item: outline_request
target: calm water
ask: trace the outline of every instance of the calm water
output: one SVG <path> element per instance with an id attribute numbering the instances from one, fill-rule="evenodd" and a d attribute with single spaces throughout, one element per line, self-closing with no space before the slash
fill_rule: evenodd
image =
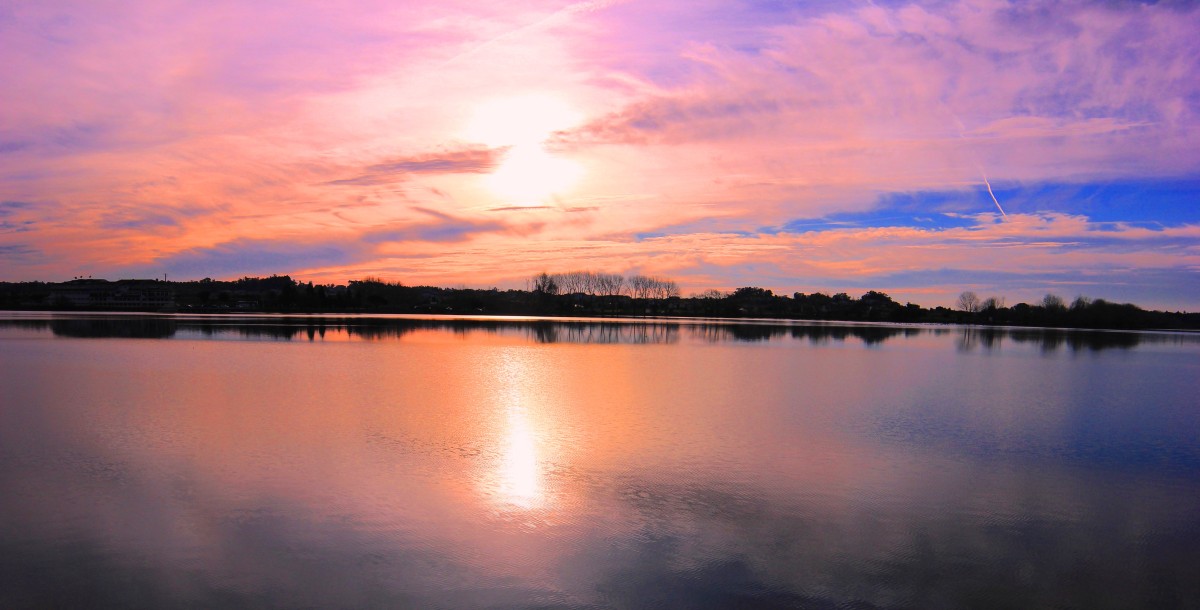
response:
<path id="1" fill-rule="evenodd" d="M 1200 598 L 1200 336 L 864 326 L 442 320 L 326 318 L 71 317 L 0 313 L 0 608 L 28 607 L 804 608 L 1197 608 Z"/>

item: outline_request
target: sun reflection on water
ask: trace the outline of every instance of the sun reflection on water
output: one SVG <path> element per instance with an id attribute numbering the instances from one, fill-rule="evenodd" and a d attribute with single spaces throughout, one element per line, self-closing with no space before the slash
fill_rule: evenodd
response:
<path id="1" fill-rule="evenodd" d="M 500 493 L 507 502 L 522 508 L 533 508 L 542 503 L 542 487 L 538 457 L 537 441 L 531 429 L 524 408 L 517 406 L 509 407 L 507 415 L 507 437 L 500 478 Z"/>
<path id="2" fill-rule="evenodd" d="M 495 368 L 495 401 L 504 417 L 496 419 L 496 424 L 505 428 L 498 435 L 500 458 L 492 485 L 497 492 L 499 503 L 506 509 L 532 509 L 544 507 L 546 499 L 543 476 L 544 464 L 543 446 L 535 427 L 535 416 L 540 403 L 540 384 L 535 365 L 521 353 L 511 351 L 506 353 Z"/>

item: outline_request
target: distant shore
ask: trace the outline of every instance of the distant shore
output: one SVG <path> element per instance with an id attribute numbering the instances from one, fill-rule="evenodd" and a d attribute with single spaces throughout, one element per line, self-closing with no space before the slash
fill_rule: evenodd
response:
<path id="1" fill-rule="evenodd" d="M 535 285 L 531 290 L 468 289 L 405 285 L 374 280 L 354 280 L 345 285 L 320 285 L 295 281 L 287 275 L 224 281 L 206 279 L 198 281 L 76 279 L 68 282 L 0 282 L 0 309 L 39 311 L 126 311 L 222 314 L 227 313 L 359 314 L 433 314 L 499 316 L 608 317 L 753 318 L 812 321 L 977 324 L 1007 326 L 1146 330 L 1200 330 L 1200 313 L 1149 311 L 1137 306 L 1081 297 L 1068 304 L 1051 294 L 1039 304 L 1005 305 L 1002 298 L 977 299 L 972 293 L 964 292 L 958 309 L 898 303 L 885 293 L 871 290 L 857 298 L 844 293 L 775 295 L 770 289 L 746 287 L 725 294 L 713 291 L 682 298 L 671 282 L 653 280 L 669 288 L 654 293 L 613 290 L 611 294 L 597 294 L 595 290 L 562 292 L 552 281 Z"/>

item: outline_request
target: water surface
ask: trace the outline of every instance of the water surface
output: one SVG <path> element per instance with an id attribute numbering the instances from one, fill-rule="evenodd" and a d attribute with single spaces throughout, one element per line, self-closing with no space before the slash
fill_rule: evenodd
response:
<path id="1" fill-rule="evenodd" d="M 0 607 L 124 607 L 725 608 L 1183 608 L 1200 606 L 1200 385 L 1200 338 L 1194 335 L 705 321 L 595 321 L 332 317 L 76 316 L 7 313 L 0 322 Z"/>

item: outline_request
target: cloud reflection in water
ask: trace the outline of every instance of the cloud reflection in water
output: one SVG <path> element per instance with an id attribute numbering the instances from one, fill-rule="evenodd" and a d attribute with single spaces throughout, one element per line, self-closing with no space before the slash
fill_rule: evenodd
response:
<path id="1" fill-rule="evenodd" d="M 1200 563 L 1200 466 L 1193 395 L 1196 339 L 1142 334 L 1126 350 L 1066 342 L 1067 350 L 1045 350 L 1038 334 L 959 350 L 960 329 L 891 329 L 873 344 L 876 331 L 799 326 L 680 326 L 667 342 L 638 341 L 659 326 L 561 327 L 555 343 L 521 325 L 396 324 L 373 336 L 357 318 L 333 326 L 315 343 L 262 340 L 301 335 L 309 321 L 260 325 L 163 328 L 140 319 L 133 331 L 111 320 L 0 326 L 0 549 L 0 607 L 149 607 L 704 608 L 1195 607 L 1200 593 L 1191 575 Z"/>

